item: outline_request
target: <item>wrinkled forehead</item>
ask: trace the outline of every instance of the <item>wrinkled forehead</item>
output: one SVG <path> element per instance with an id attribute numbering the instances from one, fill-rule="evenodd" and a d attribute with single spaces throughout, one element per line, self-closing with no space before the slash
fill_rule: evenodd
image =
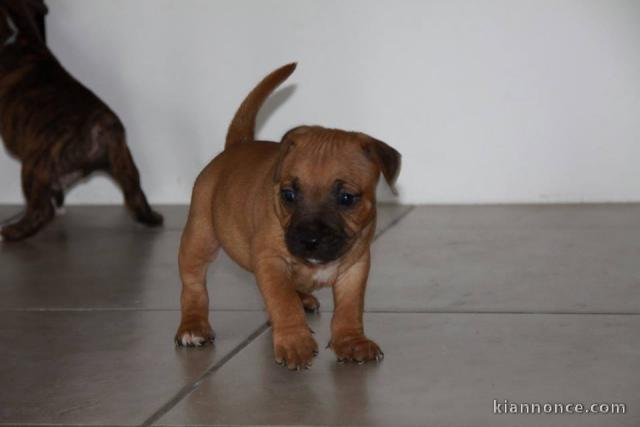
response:
<path id="1" fill-rule="evenodd" d="M 358 187 L 353 190 L 365 191 L 375 185 L 377 174 L 377 170 L 374 163 L 367 157 L 360 143 L 352 140 L 336 140 L 332 141 L 310 140 L 296 141 L 295 146 L 286 157 L 283 164 L 283 179 L 288 180 L 297 179 L 302 187 L 313 188 L 320 190 L 332 188 L 338 181 L 344 183 L 345 186 Z"/>

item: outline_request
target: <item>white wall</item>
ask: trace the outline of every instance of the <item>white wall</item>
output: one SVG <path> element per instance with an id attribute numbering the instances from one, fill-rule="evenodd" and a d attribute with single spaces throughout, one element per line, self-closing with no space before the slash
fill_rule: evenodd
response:
<path id="1" fill-rule="evenodd" d="M 296 90 L 284 92 L 267 108 L 273 111 L 258 135 L 276 140 L 292 125 L 312 123 L 365 131 L 393 145 L 405 155 L 399 184 L 402 203 L 430 203 L 640 201 L 640 2 L 631 0 L 414 1 L 382 0 L 219 0 L 47 0 L 51 10 L 48 23 L 51 47 L 65 65 L 117 111 L 127 126 L 131 148 L 141 170 L 145 189 L 154 203 L 188 203 L 191 184 L 201 167 L 222 148 L 226 127 L 239 102 L 263 75 L 285 62 L 299 60 L 299 67 L 289 83 Z M 70 202 L 121 202 L 120 193 L 104 178 L 97 178 L 71 192 Z M 20 202 L 18 164 L 0 152 L 0 202 Z"/>

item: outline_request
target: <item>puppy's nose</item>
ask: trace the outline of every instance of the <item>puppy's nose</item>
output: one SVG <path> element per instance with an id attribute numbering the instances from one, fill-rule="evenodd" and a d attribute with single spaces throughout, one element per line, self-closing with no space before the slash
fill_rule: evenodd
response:
<path id="1" fill-rule="evenodd" d="M 320 237 L 316 234 L 308 233 L 303 233 L 299 238 L 300 243 L 307 251 L 311 251 L 316 249 L 319 245 L 320 241 Z"/>

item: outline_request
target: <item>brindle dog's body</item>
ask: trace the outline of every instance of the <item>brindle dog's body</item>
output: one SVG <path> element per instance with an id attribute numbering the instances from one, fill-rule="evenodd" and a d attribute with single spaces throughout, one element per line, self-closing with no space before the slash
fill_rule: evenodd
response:
<path id="1" fill-rule="evenodd" d="M 126 144 L 124 127 L 118 117 L 99 98 L 70 75 L 47 48 L 36 24 L 38 14 L 47 12 L 43 4 L 36 0 L 14 1 L 0 1 L 0 132 L 8 152 L 22 162 L 22 188 L 27 204 L 26 212 L 20 220 L 1 229 L 0 236 L 7 241 L 19 240 L 34 234 L 55 216 L 54 206 L 62 207 L 65 190 L 94 171 L 104 171 L 110 174 L 123 190 L 127 206 L 133 211 L 136 220 L 150 226 L 161 225 L 162 217 L 151 209 L 141 188 L 138 172 Z"/>
<path id="2" fill-rule="evenodd" d="M 213 332 L 208 321 L 209 300 L 206 285 L 207 267 L 221 247 L 241 266 L 255 273 L 273 328 L 273 342 L 276 361 L 292 369 L 308 367 L 318 348 L 305 321 L 304 310 L 317 310 L 318 302 L 309 292 L 322 287 L 333 288 L 335 307 L 330 345 L 340 359 L 361 362 L 380 359 L 383 355 L 377 344 L 365 336 L 363 324 L 364 295 L 370 263 L 369 247 L 375 230 L 375 189 L 381 172 L 391 185 L 400 169 L 400 154 L 391 147 L 364 134 L 314 126 L 301 126 L 287 132 L 280 143 L 254 142 L 254 126 L 258 109 L 272 91 L 294 71 L 296 64 L 289 64 L 268 75 L 245 99 L 230 125 L 225 148 L 200 174 L 194 186 L 189 217 L 182 237 L 179 260 L 182 283 L 182 319 L 176 335 L 178 345 L 201 345 L 213 340 Z"/>

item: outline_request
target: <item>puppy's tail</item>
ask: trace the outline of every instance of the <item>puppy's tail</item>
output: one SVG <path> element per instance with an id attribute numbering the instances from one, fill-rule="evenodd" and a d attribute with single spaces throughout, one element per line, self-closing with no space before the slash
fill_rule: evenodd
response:
<path id="1" fill-rule="evenodd" d="M 259 109 L 271 93 L 293 73 L 296 67 L 297 63 L 290 63 L 277 69 L 265 77 L 249 94 L 244 100 L 236 112 L 227 132 L 225 148 L 233 144 L 237 144 L 243 142 L 249 142 L 254 140 L 254 132 L 256 119 Z"/>

